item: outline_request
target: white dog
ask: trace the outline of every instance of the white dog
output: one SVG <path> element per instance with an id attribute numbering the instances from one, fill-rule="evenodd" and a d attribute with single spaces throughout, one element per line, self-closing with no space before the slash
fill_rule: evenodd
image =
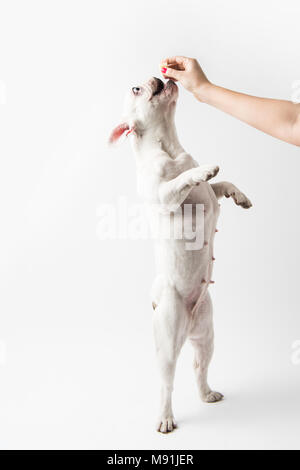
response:
<path id="1" fill-rule="evenodd" d="M 126 99 L 124 121 L 111 133 L 110 142 L 116 141 L 124 133 L 130 135 L 136 159 L 139 192 L 148 204 L 152 205 L 157 209 L 152 212 L 152 218 L 161 221 L 166 218 L 175 217 L 187 204 L 193 208 L 190 218 L 194 230 L 197 223 L 195 208 L 200 205 L 204 222 L 198 230 L 203 231 L 203 243 L 196 249 L 187 246 L 188 238 L 182 230 L 183 237 L 160 237 L 156 242 L 156 256 L 157 276 L 153 286 L 152 295 L 154 314 L 154 335 L 162 383 L 160 414 L 156 430 L 164 433 L 172 431 L 176 426 L 172 409 L 172 393 L 176 362 L 182 346 L 188 337 L 195 350 L 194 366 L 200 395 L 203 401 L 211 403 L 219 401 L 223 398 L 222 394 L 211 389 L 207 381 L 208 368 L 213 352 L 213 339 L 212 304 L 208 289 L 210 283 L 213 266 L 213 245 L 219 211 L 218 199 L 222 197 L 232 197 L 237 205 L 248 208 L 252 205 L 248 198 L 231 183 L 225 182 L 210 185 L 206 182 L 219 172 L 218 166 L 201 166 L 188 154 L 184 150 L 178 140 L 174 123 L 174 118 L 178 89 L 174 82 L 169 81 L 165 84 L 159 79 L 154 77 L 141 86 L 132 88 Z"/>

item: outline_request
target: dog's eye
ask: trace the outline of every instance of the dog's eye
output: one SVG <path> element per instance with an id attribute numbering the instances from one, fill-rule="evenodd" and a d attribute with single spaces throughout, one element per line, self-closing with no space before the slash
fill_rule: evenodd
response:
<path id="1" fill-rule="evenodd" d="M 139 94 L 140 90 L 140 88 L 138 87 L 134 87 L 133 86 L 132 91 L 135 95 Z"/>

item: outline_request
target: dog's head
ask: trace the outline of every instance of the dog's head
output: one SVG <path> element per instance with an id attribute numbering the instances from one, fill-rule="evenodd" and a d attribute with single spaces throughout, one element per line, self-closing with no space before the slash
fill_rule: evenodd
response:
<path id="1" fill-rule="evenodd" d="M 110 137 L 110 143 L 115 143 L 125 132 L 127 136 L 132 133 L 136 135 L 137 138 L 141 138 L 148 131 L 155 130 L 164 124 L 171 125 L 173 121 L 178 93 L 178 86 L 171 80 L 165 83 L 158 78 L 153 77 L 145 83 L 141 85 L 133 87 L 127 95 L 125 101 L 125 106 L 124 119 L 121 124 L 114 129 Z"/>

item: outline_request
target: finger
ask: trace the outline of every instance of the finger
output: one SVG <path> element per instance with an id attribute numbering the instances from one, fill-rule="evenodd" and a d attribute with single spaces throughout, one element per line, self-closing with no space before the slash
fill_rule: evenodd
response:
<path id="1" fill-rule="evenodd" d="M 175 80 L 180 80 L 181 74 L 182 72 L 178 70 L 176 70 L 172 68 L 167 67 L 163 67 L 161 70 L 161 71 L 164 76 L 164 78 L 169 78 Z"/>
<path id="2" fill-rule="evenodd" d="M 164 59 L 161 63 L 162 66 L 170 66 L 175 67 L 179 69 L 184 70 L 187 58 L 183 56 L 172 56 L 174 57 L 169 57 Z"/>
<path id="3" fill-rule="evenodd" d="M 181 56 L 172 56 L 174 57 L 169 57 L 164 59 L 162 62 L 162 63 L 166 63 L 164 64 L 168 65 L 172 63 L 180 65 L 185 65 L 187 57 Z"/>

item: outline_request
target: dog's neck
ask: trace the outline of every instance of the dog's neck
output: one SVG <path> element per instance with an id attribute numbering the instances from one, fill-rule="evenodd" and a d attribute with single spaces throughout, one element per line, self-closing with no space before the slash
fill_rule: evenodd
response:
<path id="1" fill-rule="evenodd" d="M 167 153 L 171 159 L 176 159 L 178 155 L 184 152 L 184 150 L 179 141 L 174 123 L 168 123 L 164 121 L 158 126 L 152 127 L 139 131 L 133 140 L 133 148 L 137 161 L 144 160 L 150 153 L 153 154 L 163 151 Z"/>

